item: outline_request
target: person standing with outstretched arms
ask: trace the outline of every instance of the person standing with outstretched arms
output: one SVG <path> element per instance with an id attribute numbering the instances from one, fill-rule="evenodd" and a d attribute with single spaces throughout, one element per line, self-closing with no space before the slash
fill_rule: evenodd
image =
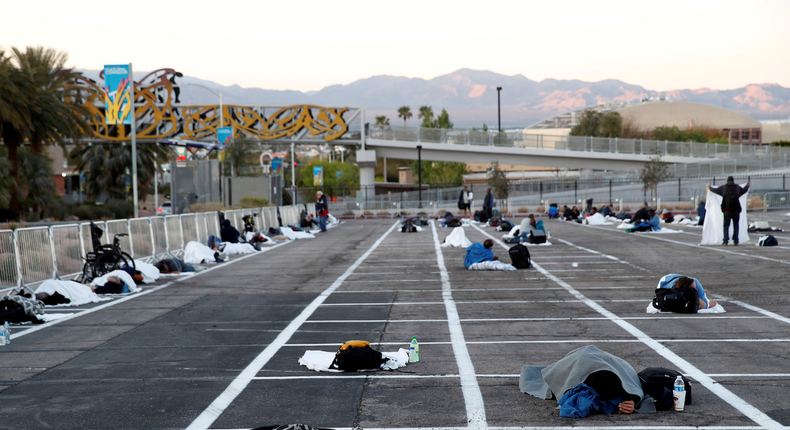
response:
<path id="1" fill-rule="evenodd" d="M 719 187 L 711 188 L 708 184 L 708 190 L 722 197 L 721 209 L 723 213 L 723 241 L 722 246 L 727 246 L 729 241 L 729 229 L 731 221 L 733 225 L 733 233 L 732 237 L 734 246 L 737 246 L 739 242 L 739 226 L 740 214 L 742 209 L 740 203 L 739 198 L 749 190 L 748 182 L 745 187 L 741 187 L 734 182 L 733 176 L 729 176 L 725 185 Z"/>

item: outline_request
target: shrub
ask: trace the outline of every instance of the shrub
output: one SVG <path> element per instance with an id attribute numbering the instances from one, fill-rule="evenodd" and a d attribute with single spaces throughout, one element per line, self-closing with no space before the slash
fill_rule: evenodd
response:
<path id="1" fill-rule="evenodd" d="M 366 210 L 363 213 L 363 215 L 370 216 L 374 214 L 372 211 Z"/>
<path id="2" fill-rule="evenodd" d="M 240 200 L 240 204 L 242 208 L 257 208 L 269 206 L 271 205 L 268 199 L 255 197 L 245 197 Z"/>
<path id="3" fill-rule="evenodd" d="M 518 213 L 526 213 L 528 212 L 528 208 L 526 207 L 519 207 L 517 210 Z"/>
<path id="4" fill-rule="evenodd" d="M 110 218 L 117 219 L 129 218 L 133 217 L 134 211 L 134 207 L 133 203 L 129 201 L 123 200 L 112 199 L 107 201 L 104 206 L 106 212 L 105 216 Z"/>
<path id="5" fill-rule="evenodd" d="M 342 214 L 345 216 L 353 216 L 355 215 L 353 211 L 349 210 L 347 210 Z"/>
<path id="6" fill-rule="evenodd" d="M 423 215 L 427 215 L 427 213 L 422 211 L 421 211 L 417 213 L 418 216 Z"/>
<path id="7" fill-rule="evenodd" d="M 222 211 L 226 209 L 220 202 L 210 202 L 206 203 L 198 203 L 190 205 L 189 211 L 193 213 Z"/>
<path id="8" fill-rule="evenodd" d="M 389 212 L 385 211 L 380 211 L 376 214 L 379 215 L 389 216 L 390 215 Z"/>
<path id="9" fill-rule="evenodd" d="M 537 212 L 540 213 L 545 213 L 546 211 L 545 207 L 544 206 L 540 206 L 537 208 Z"/>

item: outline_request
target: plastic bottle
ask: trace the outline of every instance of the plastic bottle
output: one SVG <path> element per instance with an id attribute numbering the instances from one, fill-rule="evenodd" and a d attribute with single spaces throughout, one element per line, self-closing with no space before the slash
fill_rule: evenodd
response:
<path id="1" fill-rule="evenodd" d="M 11 342 L 11 330 L 9 325 L 7 321 L 6 322 L 5 320 L 4 325 L 6 340 L 6 344 L 10 344 Z"/>
<path id="2" fill-rule="evenodd" d="M 419 361 L 419 345 L 417 341 L 416 336 L 414 336 L 410 344 L 409 353 L 409 361 L 410 363 L 414 363 Z"/>
<path id="3" fill-rule="evenodd" d="M 8 337 L 7 336 L 5 326 L 5 322 L 0 328 L 0 346 L 2 346 L 7 345 L 8 341 Z"/>
<path id="4" fill-rule="evenodd" d="M 685 401 L 686 397 L 685 388 L 685 384 L 681 376 L 678 376 L 675 381 L 674 384 L 673 396 L 674 400 L 674 407 L 675 411 L 684 411 Z"/>

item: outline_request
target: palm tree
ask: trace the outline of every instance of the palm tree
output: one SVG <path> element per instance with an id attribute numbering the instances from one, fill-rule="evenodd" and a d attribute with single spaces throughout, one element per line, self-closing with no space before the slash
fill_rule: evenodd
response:
<path id="1" fill-rule="evenodd" d="M 383 115 L 381 116 L 376 116 L 376 121 L 375 125 L 378 126 L 388 126 L 390 125 L 389 120 L 390 119 Z"/>
<path id="2" fill-rule="evenodd" d="M 406 121 L 411 118 L 413 116 L 409 106 L 403 106 L 398 109 L 398 117 L 403 119 L 404 121 L 404 126 L 406 126 Z"/>
<path id="3" fill-rule="evenodd" d="M 10 178 L 8 193 L 8 208 L 18 213 L 20 209 L 19 192 L 18 150 L 22 143 L 25 135 L 32 128 L 30 118 L 29 107 L 27 101 L 27 95 L 30 91 L 32 86 L 22 73 L 11 63 L 11 58 L 6 56 L 5 51 L 0 51 L 0 135 L 7 149 L 9 162 L 8 173 Z"/>

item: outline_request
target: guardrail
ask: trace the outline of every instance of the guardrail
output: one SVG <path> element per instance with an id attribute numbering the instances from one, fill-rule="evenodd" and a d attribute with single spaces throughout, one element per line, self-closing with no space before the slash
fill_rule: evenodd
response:
<path id="1" fill-rule="evenodd" d="M 14 230 L 0 230 L 0 297 L 11 291 L 19 291 L 24 288 L 33 293 L 33 287 L 48 279 L 76 279 L 82 272 L 85 254 L 93 248 L 89 224 L 84 222 L 46 227 L 21 228 Z M 176 215 L 93 222 L 104 231 L 101 240 L 102 244 L 111 244 L 115 234 L 127 234 L 120 238 L 121 249 L 135 259 L 147 262 L 157 261 L 170 256 L 183 257 L 184 248 L 189 241 L 206 242 L 209 235 L 219 236 L 220 231 L 219 218 L 217 212 L 207 212 Z M 242 216 L 249 214 L 257 214 L 254 218 L 257 230 L 262 231 L 282 225 L 278 220 L 282 217 L 283 225 L 298 224 L 301 211 L 307 208 L 304 204 L 292 206 L 255 208 L 225 211 L 227 217 L 238 230 L 243 228 Z"/>
<path id="2" fill-rule="evenodd" d="M 749 145 L 740 145 L 636 139 L 628 139 L 582 136 L 560 136 L 540 134 L 527 134 L 520 131 L 514 132 L 502 132 L 444 129 L 395 126 L 375 126 L 370 128 L 369 138 L 383 140 L 479 146 L 489 146 L 536 149 L 649 155 L 674 156 L 709 159 L 773 153 L 782 154 L 789 152 L 784 148 Z"/>

